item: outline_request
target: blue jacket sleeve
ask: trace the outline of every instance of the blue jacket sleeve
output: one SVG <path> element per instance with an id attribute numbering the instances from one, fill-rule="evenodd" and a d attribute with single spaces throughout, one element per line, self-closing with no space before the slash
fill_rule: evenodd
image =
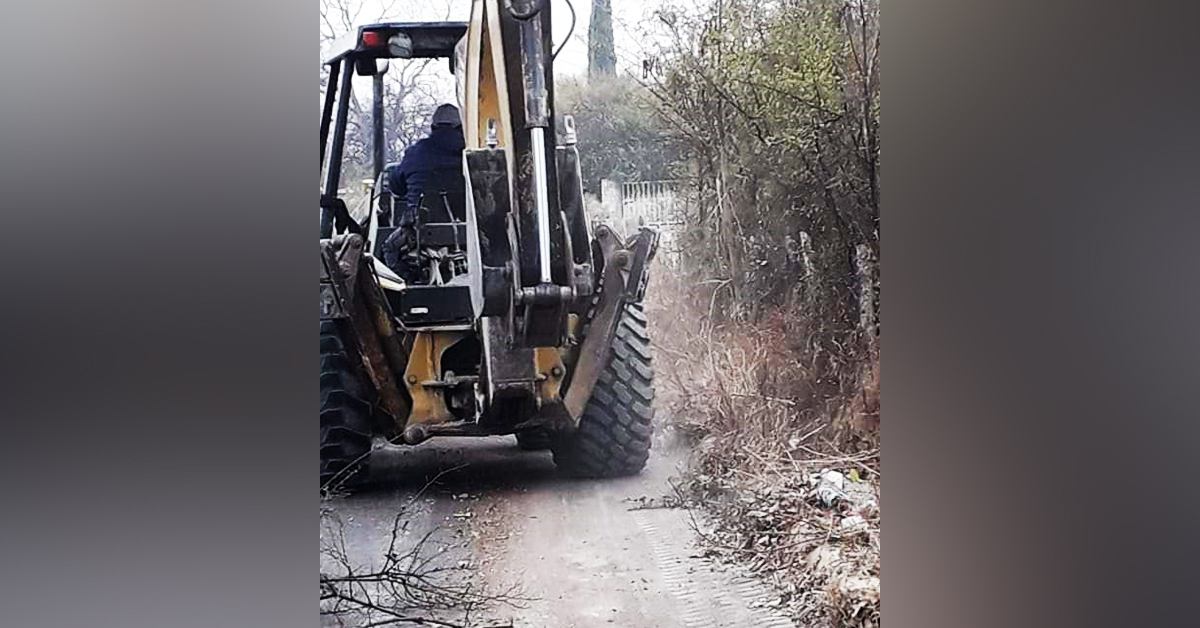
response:
<path id="1" fill-rule="evenodd" d="M 400 199 L 405 199 L 407 192 L 407 186 L 404 173 L 403 162 L 402 165 L 390 169 L 388 181 L 388 186 L 393 198 Z"/>

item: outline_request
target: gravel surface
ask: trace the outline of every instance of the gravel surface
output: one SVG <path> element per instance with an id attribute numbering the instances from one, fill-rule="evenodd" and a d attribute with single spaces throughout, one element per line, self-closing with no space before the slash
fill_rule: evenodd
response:
<path id="1" fill-rule="evenodd" d="M 436 439 L 414 448 L 387 448 L 374 453 L 368 486 L 351 496 L 336 499 L 329 504 L 343 521 L 350 558 L 365 565 L 377 559 L 390 534 L 395 513 L 408 503 L 406 540 L 427 534 L 451 563 L 470 566 L 477 584 L 498 592 L 516 584 L 530 601 L 521 608 L 495 607 L 476 620 L 482 625 L 510 622 L 519 627 L 583 628 L 621 626 L 675 628 L 789 627 L 794 625 L 769 607 L 772 596 L 761 583 L 721 568 L 701 557 L 686 510 L 634 506 L 672 493 L 668 480 L 676 474 L 685 452 L 665 443 L 657 442 L 647 469 L 640 476 L 611 480 L 571 480 L 557 475 L 549 453 L 521 451 L 512 437 Z"/>

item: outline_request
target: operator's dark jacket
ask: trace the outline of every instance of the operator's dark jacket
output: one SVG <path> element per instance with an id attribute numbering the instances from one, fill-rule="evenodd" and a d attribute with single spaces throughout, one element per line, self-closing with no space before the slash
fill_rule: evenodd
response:
<path id="1" fill-rule="evenodd" d="M 399 208 L 398 227 L 382 245 L 384 262 L 407 281 L 416 283 L 424 280 L 425 272 L 417 256 L 415 226 L 417 208 L 430 172 L 453 168 L 461 169 L 462 155 L 465 145 L 461 127 L 453 126 L 434 126 L 427 137 L 413 144 L 405 153 L 400 165 L 390 172 L 388 184 Z"/>
<path id="2" fill-rule="evenodd" d="M 409 207 L 417 207 L 429 171 L 437 169 L 460 167 L 465 143 L 460 127 L 439 126 L 432 129 L 429 136 L 418 141 L 406 151 L 400 165 L 391 172 L 391 177 L 388 183 L 392 194 L 397 198 L 406 198 Z"/>

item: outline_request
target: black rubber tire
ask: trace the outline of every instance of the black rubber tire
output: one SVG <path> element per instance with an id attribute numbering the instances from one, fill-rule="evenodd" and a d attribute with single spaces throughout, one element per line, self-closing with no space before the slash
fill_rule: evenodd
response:
<path id="1" fill-rule="evenodd" d="M 343 332 L 335 321 L 321 321 L 320 328 L 320 476 L 322 489 L 336 476 L 336 485 L 351 484 L 350 479 L 366 466 L 364 457 L 371 449 L 371 429 L 372 405 L 369 400 L 372 392 L 362 372 L 361 364 L 344 339 Z M 355 469 L 342 474 L 348 465 L 358 463 Z"/>
<path id="2" fill-rule="evenodd" d="M 553 435 L 552 442 L 553 459 L 560 471 L 569 476 L 595 478 L 627 476 L 640 473 L 649 458 L 653 429 L 654 374 L 646 318 L 639 303 L 627 306 L 619 322 L 608 363 L 602 371 L 585 409 L 578 429 Z"/>
<path id="3" fill-rule="evenodd" d="M 542 430 L 530 430 L 516 433 L 516 437 L 518 445 L 522 450 L 531 451 L 542 451 L 550 449 L 551 445 L 551 441 L 549 432 Z"/>

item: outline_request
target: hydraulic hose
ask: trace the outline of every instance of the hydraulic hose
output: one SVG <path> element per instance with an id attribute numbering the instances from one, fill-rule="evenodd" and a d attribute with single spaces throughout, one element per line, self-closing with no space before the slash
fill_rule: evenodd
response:
<path id="1" fill-rule="evenodd" d="M 552 54 L 552 60 L 556 60 L 557 56 L 568 43 L 576 25 L 576 12 L 570 0 L 565 0 L 566 3 L 570 11 L 572 19 L 571 25 L 565 38 L 556 51 Z"/>

